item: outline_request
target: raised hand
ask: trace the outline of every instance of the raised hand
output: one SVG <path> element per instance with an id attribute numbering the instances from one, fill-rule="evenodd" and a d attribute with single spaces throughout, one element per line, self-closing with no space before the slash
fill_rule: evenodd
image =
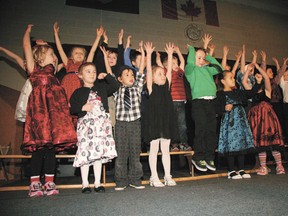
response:
<path id="1" fill-rule="evenodd" d="M 168 55 L 171 54 L 172 55 L 174 51 L 174 44 L 169 42 L 168 44 L 167 42 L 164 48 L 164 49 Z"/>
<path id="2" fill-rule="evenodd" d="M 54 33 L 57 33 L 58 35 L 60 28 L 58 22 L 56 21 L 53 26 Z"/>
<path id="3" fill-rule="evenodd" d="M 154 48 L 152 42 L 146 42 L 144 45 L 144 47 L 148 56 L 148 54 L 151 55 L 152 54 L 155 48 L 155 46 Z"/>

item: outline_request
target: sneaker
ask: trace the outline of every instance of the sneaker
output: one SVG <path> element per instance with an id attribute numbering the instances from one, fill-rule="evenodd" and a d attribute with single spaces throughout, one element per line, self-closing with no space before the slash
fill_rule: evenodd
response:
<path id="1" fill-rule="evenodd" d="M 122 190 L 126 189 L 127 186 L 117 186 L 113 189 L 117 191 L 124 191 Z"/>
<path id="2" fill-rule="evenodd" d="M 211 161 L 206 162 L 206 165 L 207 169 L 211 170 L 212 171 L 216 171 L 216 168 L 214 164 L 214 161 L 211 160 Z"/>
<path id="3" fill-rule="evenodd" d="M 145 189 L 145 186 L 144 185 L 134 184 L 129 184 L 130 187 L 137 189 Z"/>
<path id="4" fill-rule="evenodd" d="M 228 179 L 234 179 L 234 180 L 238 179 L 242 179 L 242 176 L 236 173 L 235 171 L 230 171 L 232 172 L 228 172 Z"/>
<path id="5" fill-rule="evenodd" d="M 243 170 L 239 170 L 241 171 L 238 171 L 238 174 L 244 179 L 250 179 L 251 177 L 251 175 L 247 173 Z"/>
<path id="6" fill-rule="evenodd" d="M 179 152 L 180 151 L 177 144 L 172 144 L 171 149 L 170 151 L 173 152 Z"/>
<path id="7" fill-rule="evenodd" d="M 257 175 L 267 175 L 268 174 L 268 170 L 267 166 L 260 166 L 257 172 Z"/>
<path id="8" fill-rule="evenodd" d="M 206 171 L 207 171 L 206 163 L 205 160 L 195 161 L 192 159 L 192 163 L 195 167 L 197 170 L 205 172 Z"/>
<path id="9" fill-rule="evenodd" d="M 50 182 L 45 183 L 44 188 L 45 186 L 44 194 L 48 196 L 53 195 L 59 194 L 59 192 L 56 188 L 56 187 L 55 183 L 50 181 Z"/>
<path id="10" fill-rule="evenodd" d="M 167 186 L 176 186 L 177 184 L 176 183 L 172 178 L 172 176 L 167 176 L 169 177 L 164 177 L 166 187 Z"/>
<path id="11" fill-rule="evenodd" d="M 185 143 L 181 144 L 179 144 L 179 147 L 180 151 L 192 151 L 192 147 Z"/>
<path id="12" fill-rule="evenodd" d="M 31 197 L 38 197 L 43 196 L 42 185 L 40 182 L 32 182 L 29 187 L 29 191 L 28 195 Z"/>
<path id="13" fill-rule="evenodd" d="M 283 166 L 284 165 L 278 165 L 276 168 L 276 173 L 277 175 L 281 174 L 285 174 L 285 170 Z"/>

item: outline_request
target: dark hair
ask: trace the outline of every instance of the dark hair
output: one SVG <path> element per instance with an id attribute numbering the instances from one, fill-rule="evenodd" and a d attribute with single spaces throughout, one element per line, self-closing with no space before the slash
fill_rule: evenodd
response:
<path id="1" fill-rule="evenodd" d="M 136 50 L 131 50 L 130 53 L 130 57 L 129 55 L 130 59 L 131 62 L 136 61 L 137 56 L 141 55 L 141 52 L 140 52 Z"/>
<path id="2" fill-rule="evenodd" d="M 81 72 L 82 74 L 82 70 L 87 66 L 91 66 L 90 65 L 95 67 L 96 70 L 96 65 L 94 63 L 90 62 L 86 62 L 82 64 L 81 64 L 78 70 L 79 75 Z"/>
<path id="3" fill-rule="evenodd" d="M 129 66 L 125 65 L 124 65 L 120 67 L 118 73 L 117 77 L 123 76 L 122 75 L 123 71 L 127 69 L 128 70 L 132 70 L 132 71 L 134 75 L 135 78 L 136 74 L 136 70 L 133 68 Z"/>
<path id="4" fill-rule="evenodd" d="M 222 91 L 224 88 L 224 86 L 222 82 L 220 81 L 223 80 L 228 73 L 232 73 L 231 71 L 225 70 L 223 72 L 218 74 L 215 79 L 215 82 L 217 87 L 217 91 Z"/>

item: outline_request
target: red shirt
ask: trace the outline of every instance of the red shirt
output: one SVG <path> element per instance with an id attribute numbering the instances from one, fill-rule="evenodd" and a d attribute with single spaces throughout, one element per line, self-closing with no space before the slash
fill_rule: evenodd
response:
<path id="1" fill-rule="evenodd" d="M 184 84 L 184 71 L 180 68 L 179 67 L 178 71 L 172 71 L 171 91 L 171 94 L 173 101 L 186 101 L 186 96 Z"/>

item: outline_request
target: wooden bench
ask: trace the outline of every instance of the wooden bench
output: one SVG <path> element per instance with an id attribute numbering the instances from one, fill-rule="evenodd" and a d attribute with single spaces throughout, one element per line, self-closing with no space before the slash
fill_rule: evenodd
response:
<path id="1" fill-rule="evenodd" d="M 7 159 L 27 159 L 31 158 L 31 155 L 11 155 L 7 154 L 9 155 L 0 155 L 1 165 L 3 169 L 5 179 L 8 180 L 8 177 L 6 168 L 4 160 Z M 181 151 L 177 152 L 170 152 L 170 155 L 183 155 L 187 157 L 189 167 L 191 175 L 194 176 L 194 170 L 193 166 L 191 162 L 191 159 L 194 153 L 194 151 Z M 102 173 L 102 180 L 104 185 L 107 184 L 106 179 L 106 164 L 103 164 Z M 76 156 L 74 155 L 56 155 L 56 159 L 66 159 L 73 158 Z M 140 157 L 145 157 L 149 156 L 149 153 L 140 153 Z M 159 151 L 158 155 L 162 155 Z"/>

